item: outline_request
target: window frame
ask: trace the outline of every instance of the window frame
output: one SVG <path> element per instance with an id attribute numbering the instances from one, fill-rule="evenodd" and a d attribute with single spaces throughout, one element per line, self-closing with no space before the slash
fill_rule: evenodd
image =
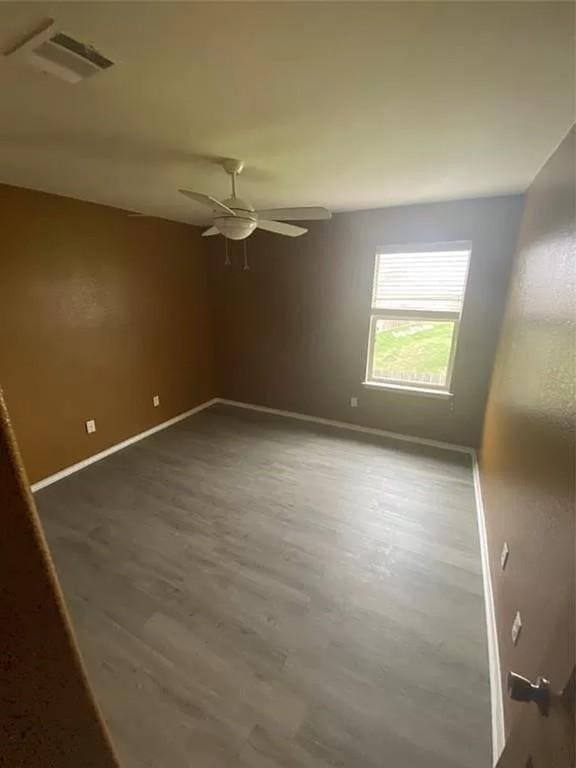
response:
<path id="1" fill-rule="evenodd" d="M 432 244 L 421 243 L 377 248 L 375 252 L 372 273 L 372 292 L 370 304 L 369 332 L 364 384 L 367 388 L 379 388 L 445 396 L 453 396 L 453 375 L 458 344 L 461 320 L 465 305 L 468 286 L 470 266 L 472 255 L 472 243 L 468 241 L 455 241 Z M 426 310 L 380 309 L 374 307 L 374 287 L 378 258 L 379 254 L 388 253 L 400 254 L 404 253 L 423 252 L 432 253 L 440 251 L 464 251 L 468 251 L 468 256 L 460 311 Z M 439 385 L 426 382 L 411 381 L 377 377 L 373 375 L 374 350 L 377 319 L 395 320 L 402 319 L 413 321 L 432 320 L 438 322 L 450 322 L 454 325 L 446 375 L 445 384 Z"/>

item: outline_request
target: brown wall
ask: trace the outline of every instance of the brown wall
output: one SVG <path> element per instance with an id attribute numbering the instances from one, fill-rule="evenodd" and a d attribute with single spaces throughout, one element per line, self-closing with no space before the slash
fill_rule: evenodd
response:
<path id="1" fill-rule="evenodd" d="M 505 197 L 403 207 L 336 215 L 330 222 L 311 223 L 309 235 L 294 240 L 258 232 L 247 241 L 251 272 L 241 271 L 242 245 L 233 246 L 234 267 L 225 269 L 222 243 L 214 238 L 211 247 L 215 295 L 218 299 L 219 391 L 224 397 L 473 446 L 479 442 L 484 408 L 522 206 L 521 196 Z M 387 244 L 472 240 L 473 246 L 468 293 L 463 316 L 454 374 L 454 403 L 420 395 L 365 390 L 361 385 L 364 378 L 375 248 Z M 349 407 L 350 396 L 359 396 L 360 408 Z"/>
<path id="2" fill-rule="evenodd" d="M 330 222 L 311 225 L 309 236 L 296 240 L 258 233 L 247 242 L 252 271 L 240 270 L 241 246 L 234 246 L 235 269 L 224 270 L 222 240 L 200 241 L 198 229 L 155 219 L 133 219 L 121 211 L 33 191 L 0 185 L 0 376 L 32 483 L 217 395 L 470 445 L 477 442 L 522 198 L 518 197 L 465 201 L 338 215 Z M 473 240 L 473 260 L 454 376 L 455 401 L 366 390 L 361 387 L 364 371 L 374 248 L 383 243 Z M 87 436 L 83 422 L 94 417 L 98 432 Z M 351 395 L 360 397 L 360 407 L 352 411 L 348 404 Z M 152 408 L 152 394 L 161 394 L 161 408 Z M 217 325 L 217 350 L 213 343 L 213 309 Z M 214 380 L 215 355 L 218 360 L 218 381 Z M 210 261 L 212 285 L 206 275 Z"/>
<path id="3" fill-rule="evenodd" d="M 0 378 L 31 482 L 38 480 L 190 408 L 214 396 L 211 315 L 205 259 L 197 228 L 153 219 L 132 218 L 118 210 L 27 190 L 0 185 Z M 93 417 L 97 423 L 97 433 L 87 436 L 83 423 Z M 160 408 L 152 408 L 152 395 L 158 393 L 161 398 Z"/>
<path id="4" fill-rule="evenodd" d="M 489 399 L 481 456 L 481 469 L 503 675 L 510 669 L 533 677 L 544 673 L 558 689 L 567 681 L 574 662 L 574 476 L 575 466 L 574 433 L 576 410 L 574 396 L 576 331 L 575 327 L 576 247 L 574 215 L 576 202 L 574 174 L 576 162 L 574 129 L 541 171 L 527 193 L 520 240 Z M 560 642 L 551 664 L 544 670 L 540 662 L 555 630 L 559 632 Z M 509 635 L 516 609 L 520 610 L 524 624 L 519 644 L 514 648 Z M 508 732 L 523 708 L 505 698 Z M 504 573 L 498 560 L 504 540 L 510 544 L 510 558 Z"/>

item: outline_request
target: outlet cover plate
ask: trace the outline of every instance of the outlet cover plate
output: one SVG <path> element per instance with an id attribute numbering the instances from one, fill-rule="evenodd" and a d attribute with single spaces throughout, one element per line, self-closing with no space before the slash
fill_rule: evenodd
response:
<path id="1" fill-rule="evenodd" d="M 95 420 L 87 420 L 85 423 L 86 432 L 89 434 L 95 433 L 96 431 L 96 425 Z"/>
<path id="2" fill-rule="evenodd" d="M 353 407 L 358 407 L 358 398 L 356 397 L 351 397 L 350 400 L 350 406 Z"/>
<path id="3" fill-rule="evenodd" d="M 154 395 L 153 398 L 153 405 L 154 407 L 158 407 L 160 404 L 160 399 L 159 395 Z"/>

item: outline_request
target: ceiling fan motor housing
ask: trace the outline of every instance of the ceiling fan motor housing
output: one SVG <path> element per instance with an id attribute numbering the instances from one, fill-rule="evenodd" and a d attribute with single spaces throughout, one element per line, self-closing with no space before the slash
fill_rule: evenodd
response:
<path id="1" fill-rule="evenodd" d="M 254 208 L 251 204 L 240 198 L 233 196 L 223 201 L 224 204 L 233 210 L 238 212 L 239 215 L 246 214 L 250 215 L 254 213 Z"/>

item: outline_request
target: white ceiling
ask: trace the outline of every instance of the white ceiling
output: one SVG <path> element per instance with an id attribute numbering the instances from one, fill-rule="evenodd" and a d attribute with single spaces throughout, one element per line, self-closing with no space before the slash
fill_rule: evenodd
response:
<path id="1" fill-rule="evenodd" d="M 240 193 L 258 207 L 321 204 L 338 211 L 434 200 L 500 194 L 524 189 L 573 123 L 573 7 L 571 3 L 505 2 L 472 3 L 350 2 L 290 3 L 0 2 L 0 52 L 48 16 L 55 17 L 64 32 L 90 43 L 118 63 L 112 70 L 73 86 L 0 60 L 0 181 L 187 221 L 206 222 L 205 212 L 195 203 L 177 194 L 180 186 L 225 198 L 229 192 L 228 178 L 209 159 L 221 156 L 244 157 L 248 168 L 240 180 Z"/>

